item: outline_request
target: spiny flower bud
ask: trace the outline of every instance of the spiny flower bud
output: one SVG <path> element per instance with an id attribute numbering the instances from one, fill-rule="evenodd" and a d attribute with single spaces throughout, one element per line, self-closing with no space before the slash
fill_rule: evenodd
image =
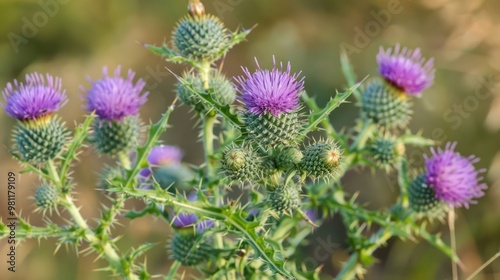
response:
<path id="1" fill-rule="evenodd" d="M 422 174 L 415 179 L 409 187 L 408 191 L 410 206 L 414 211 L 420 214 L 433 218 L 440 217 L 444 212 L 446 208 L 444 204 L 437 198 L 434 190 L 426 182 L 426 174 Z"/>
<path id="2" fill-rule="evenodd" d="M 173 258 L 185 266 L 191 266 L 199 264 L 208 259 L 213 248 L 212 244 L 212 240 L 208 237 L 203 236 L 206 230 L 214 227 L 214 222 L 210 220 L 205 220 L 199 221 L 197 215 L 188 213 L 180 213 L 176 215 L 174 216 L 172 224 L 175 230 L 173 238 L 170 244 L 170 247 Z M 190 196 L 188 200 L 195 200 L 195 196 Z"/>
<path id="3" fill-rule="evenodd" d="M 86 91 L 86 102 L 88 111 L 96 113 L 97 117 L 93 124 L 93 128 L 95 133 L 93 141 L 99 153 L 115 156 L 121 153 L 128 153 L 137 143 L 139 134 L 140 122 L 137 116 L 140 108 L 147 100 L 148 92 L 143 92 L 146 83 L 140 78 L 134 85 L 133 80 L 135 76 L 135 72 L 129 70 L 125 79 L 120 76 L 121 67 L 117 67 L 113 76 L 109 76 L 107 67 L 103 67 L 103 79 L 95 81 L 90 80 L 92 86 L 87 92 L 83 87 L 82 90 Z"/>
<path id="4" fill-rule="evenodd" d="M 204 89 L 203 82 L 200 77 L 190 72 L 185 72 L 183 75 L 183 79 L 197 91 L 203 94 L 210 92 L 213 99 L 221 105 L 225 105 L 233 103 L 236 98 L 236 90 L 226 77 L 218 71 L 211 71 L 209 77 L 209 89 Z M 176 94 L 184 104 L 190 105 L 195 107 L 197 111 L 203 111 L 204 107 L 199 97 L 194 94 L 184 83 L 178 81 Z"/>
<path id="5" fill-rule="evenodd" d="M 46 184 L 42 184 L 36 189 L 35 194 L 35 198 L 36 206 L 44 210 L 52 208 L 56 206 L 58 193 L 57 192 L 52 186 Z"/>
<path id="6" fill-rule="evenodd" d="M 369 82 L 362 95 L 361 106 L 362 114 L 364 118 L 372 120 L 375 123 L 387 128 L 405 127 L 409 123 L 411 116 L 411 103 L 407 95 L 390 84 L 386 82 L 377 79 Z"/>
<path id="7" fill-rule="evenodd" d="M 384 167 L 388 167 L 397 162 L 397 159 L 405 153 L 405 147 L 403 143 L 389 137 L 379 137 L 374 140 L 374 142 L 369 148 L 370 153 L 379 164 Z"/>
<path id="8" fill-rule="evenodd" d="M 43 124 L 39 120 L 37 123 L 29 122 L 19 122 L 13 134 L 14 148 L 19 154 L 21 156 L 22 160 L 36 164 L 45 162 L 58 156 L 64 147 L 68 133 L 64 125 L 58 118 L 52 117 L 47 117 Z"/>
<path id="9" fill-rule="evenodd" d="M 253 179 L 258 178 L 261 174 L 259 170 L 261 159 L 253 150 L 250 146 L 245 145 L 241 146 L 237 146 L 233 145 L 222 152 L 222 170 L 226 176 L 233 181 L 243 182 L 249 180 L 247 181 L 252 181 Z"/>
<path id="10" fill-rule="evenodd" d="M 140 126 L 140 122 L 136 116 L 128 116 L 123 119 L 123 121 L 111 121 L 99 119 L 95 120 L 93 125 L 94 135 L 92 142 L 99 153 L 108 155 L 115 156 L 121 153 L 126 153 L 135 147 L 138 141 Z"/>
<path id="11" fill-rule="evenodd" d="M 290 112 L 292 113 L 282 114 L 277 117 L 270 113 L 260 114 L 245 113 L 245 122 L 248 132 L 250 140 L 251 139 L 265 148 L 271 148 L 280 145 L 295 146 L 300 138 L 300 130 L 302 127 L 298 112 Z"/>
<path id="12" fill-rule="evenodd" d="M 319 178 L 331 178 L 335 176 L 341 168 L 342 152 L 336 144 L 332 142 L 328 141 L 319 141 L 307 147 L 304 152 L 304 156 L 300 164 L 302 170 L 304 170 L 307 174 L 307 175 Z"/>
<path id="13" fill-rule="evenodd" d="M 273 210 L 279 213 L 286 212 L 284 213 L 289 213 L 295 208 L 299 206 L 301 202 L 300 199 L 299 192 L 297 188 L 293 186 L 282 186 L 273 190 L 270 194 L 269 199 L 271 206 Z"/>
<path id="14" fill-rule="evenodd" d="M 97 184 L 99 188 L 103 189 L 101 190 L 106 190 L 117 186 L 116 180 L 119 179 L 124 178 L 124 173 L 123 169 L 119 166 L 105 166 L 102 172 L 101 172 L 99 180 Z"/>
<path id="15" fill-rule="evenodd" d="M 253 74 L 247 68 L 243 68 L 245 76 L 237 77 L 236 79 L 239 85 L 237 89 L 240 93 L 245 105 L 244 117 L 250 139 L 261 145 L 265 148 L 273 148 L 278 145 L 295 146 L 300 138 L 300 130 L 302 127 L 298 112 L 299 108 L 300 92 L 304 86 L 303 78 L 298 80 L 300 73 L 291 74 L 291 67 L 289 62 L 285 69 L 282 63 L 278 67 L 273 57 L 274 66 L 272 70 L 261 69 L 257 61 L 256 61 L 258 68 Z"/>
<path id="16" fill-rule="evenodd" d="M 284 170 L 292 168 L 298 165 L 301 161 L 303 157 L 303 153 L 298 149 L 294 147 L 280 147 L 275 150 L 274 155 L 275 161 L 278 169 Z"/>
<path id="17" fill-rule="evenodd" d="M 24 83 L 16 80 L 12 83 L 8 83 L 6 87 L 3 91 L 3 95 L 5 102 L 3 106 L 8 114 L 19 121 L 13 136 L 15 150 L 18 152 L 22 160 L 36 164 L 45 162 L 56 157 L 63 149 L 67 136 L 67 132 L 62 122 L 57 118 L 52 115 L 67 102 L 65 92 L 62 88 L 62 79 L 48 75 L 44 76 L 37 73 L 27 74 Z"/>
<path id="18" fill-rule="evenodd" d="M 179 261 L 183 266 L 192 266 L 197 265 L 205 261 L 207 261 L 213 249 L 212 241 L 206 238 L 201 235 L 194 233 L 193 229 L 182 229 L 175 232 L 172 239 L 170 247 L 172 256 L 175 260 Z"/>
<path id="19" fill-rule="evenodd" d="M 197 15 L 195 16 L 187 16 L 179 22 L 172 35 L 172 41 L 175 48 L 181 55 L 189 59 L 193 59 L 201 61 L 215 61 L 224 55 L 225 48 L 230 44 L 229 32 L 224 26 L 222 22 L 216 17 L 211 15 Z"/>

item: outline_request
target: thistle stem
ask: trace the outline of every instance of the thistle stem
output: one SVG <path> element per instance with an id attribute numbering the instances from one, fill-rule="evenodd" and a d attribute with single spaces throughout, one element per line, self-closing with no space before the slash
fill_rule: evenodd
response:
<path id="1" fill-rule="evenodd" d="M 213 143 L 214 141 L 214 136 L 213 131 L 217 116 L 215 111 L 211 110 L 204 115 L 202 115 L 203 126 L 202 131 L 203 143 L 205 160 L 206 168 L 206 173 L 209 181 L 216 176 L 215 164 L 212 158 L 214 153 Z M 205 61 L 201 65 L 198 70 L 201 79 L 205 90 L 209 89 L 210 71 L 210 63 Z M 221 192 L 219 186 L 214 186 L 212 190 L 214 197 L 214 203 L 217 207 L 221 201 Z M 215 234 L 214 238 L 215 240 L 215 246 L 220 249 L 224 247 L 222 236 L 221 234 Z M 219 257 L 217 262 L 221 267 L 225 261 Z"/>
<path id="2" fill-rule="evenodd" d="M 358 151 L 363 149 L 370 136 L 372 131 L 374 127 L 371 122 L 367 121 L 363 121 L 363 125 L 361 130 L 350 147 L 349 146 L 349 151 L 353 152 L 354 151 Z"/>
<path id="3" fill-rule="evenodd" d="M 176 279 L 176 275 L 177 271 L 181 265 L 182 264 L 178 261 L 174 261 L 170 267 L 169 272 L 166 276 L 165 279 L 167 280 L 171 280 Z"/>
<path id="4" fill-rule="evenodd" d="M 78 207 L 74 204 L 73 199 L 69 193 L 64 195 L 59 204 L 64 207 L 78 227 L 83 231 L 84 239 L 96 250 L 103 255 L 103 256 L 118 273 L 126 279 L 134 280 L 138 278 L 124 263 L 111 244 L 100 239 L 96 235 L 91 229 L 81 214 Z M 47 168 L 54 184 L 62 190 L 64 189 L 59 174 L 53 161 L 51 160 L 47 162 Z"/>

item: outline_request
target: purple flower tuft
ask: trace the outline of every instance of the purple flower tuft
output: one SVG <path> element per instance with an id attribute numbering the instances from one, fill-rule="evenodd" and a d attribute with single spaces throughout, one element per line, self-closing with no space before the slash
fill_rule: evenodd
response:
<path id="1" fill-rule="evenodd" d="M 464 206 L 468 208 L 469 204 L 475 204 L 474 198 L 478 198 L 484 195 L 483 191 L 487 186 L 478 182 L 483 179 L 478 175 L 486 170 L 475 170 L 473 164 L 480 160 L 474 156 L 463 157 L 458 153 L 454 151 L 457 142 L 453 143 L 447 143 L 443 151 L 440 147 L 437 151 L 431 148 L 432 157 L 425 156 L 427 172 L 426 183 L 434 189 L 436 197 L 450 205 L 456 207 Z"/>
<path id="2" fill-rule="evenodd" d="M 198 219 L 197 215 L 194 214 L 180 213 L 178 215 L 174 217 L 173 223 L 174 227 L 179 228 L 187 227 L 189 226 L 193 226 L 198 220 Z"/>
<path id="3" fill-rule="evenodd" d="M 88 111 L 95 111 L 99 118 L 114 121 L 122 121 L 124 117 L 137 115 L 140 107 L 147 101 L 148 91 L 141 95 L 146 83 L 140 78 L 134 85 L 133 80 L 136 73 L 129 69 L 126 79 L 120 77 L 121 67 L 117 66 L 113 77 L 108 76 L 107 66 L 103 68 L 103 78 L 96 81 L 89 80 L 92 84 L 91 88 L 87 91 L 87 96 L 86 103 Z M 86 90 L 82 87 L 84 91 Z"/>
<path id="4" fill-rule="evenodd" d="M 306 216 L 313 222 L 315 222 L 318 218 L 316 213 L 314 209 L 313 209 L 310 208 L 305 211 Z"/>
<path id="5" fill-rule="evenodd" d="M 432 85 L 434 77 L 433 58 L 426 61 L 422 56 L 419 48 L 411 50 L 404 48 L 400 51 L 400 45 L 397 44 L 392 55 L 392 48 L 385 50 L 381 47 L 376 59 L 379 65 L 379 72 L 386 80 L 403 90 L 409 95 L 420 95 L 421 92 Z"/>
<path id="6" fill-rule="evenodd" d="M 179 148 L 174 146 L 161 145 L 153 147 L 147 159 L 150 165 L 159 166 L 166 166 L 179 165 L 183 156 L 182 152 Z"/>
<path id="7" fill-rule="evenodd" d="M 273 58 L 274 68 L 270 70 L 261 69 L 257 60 L 255 60 L 258 68 L 252 75 L 247 68 L 242 68 L 246 77 L 242 76 L 235 78 L 239 85 L 236 87 L 242 98 L 248 111 L 254 114 L 264 114 L 268 112 L 278 117 L 281 113 L 287 113 L 299 109 L 299 93 L 304 87 L 304 83 L 303 79 L 297 80 L 301 72 L 291 75 L 291 67 L 289 62 L 285 71 L 281 62 L 278 68 L 274 57 Z"/>
<path id="8" fill-rule="evenodd" d="M 46 80 L 43 75 L 36 73 L 32 73 L 25 76 L 26 83 L 19 82 L 15 79 L 13 83 L 8 83 L 2 93 L 6 103 L 2 104 L 6 111 L 10 116 L 19 120 L 35 120 L 39 118 L 50 114 L 58 110 L 67 102 L 65 90 L 62 90 L 62 78 L 54 77 L 46 73 Z"/>
<path id="9" fill-rule="evenodd" d="M 213 228 L 215 225 L 214 221 L 212 220 L 203 220 L 196 225 L 196 229 L 198 233 L 202 233 L 209 229 Z"/>

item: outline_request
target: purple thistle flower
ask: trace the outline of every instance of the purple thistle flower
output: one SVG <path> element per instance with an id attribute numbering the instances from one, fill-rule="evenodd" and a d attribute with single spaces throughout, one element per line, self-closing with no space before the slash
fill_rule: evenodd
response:
<path id="1" fill-rule="evenodd" d="M 318 217 L 314 209 L 310 208 L 309 208 L 304 212 L 309 219 L 314 223 L 318 218 Z"/>
<path id="2" fill-rule="evenodd" d="M 135 72 L 129 69 L 125 80 L 120 76 L 121 68 L 119 65 L 115 71 L 113 76 L 108 76 L 108 71 L 107 67 L 103 67 L 103 78 L 96 81 L 89 80 L 92 84 L 91 88 L 87 91 L 87 110 L 91 112 L 95 111 L 99 118 L 114 121 L 122 121 L 124 117 L 137 115 L 140 107 L 147 101 L 147 96 L 149 92 L 145 92 L 141 95 L 146 83 L 140 78 L 134 85 L 133 82 Z M 80 88 L 85 91 L 84 87 Z"/>
<path id="3" fill-rule="evenodd" d="M 67 101 L 64 89 L 62 91 L 62 79 L 58 77 L 54 77 L 48 74 L 45 77 L 37 72 L 25 75 L 26 83 L 19 82 L 14 79 L 13 83 L 8 83 L 2 93 L 6 103 L 2 104 L 6 111 L 10 116 L 19 120 L 34 120 L 48 115 L 60 109 Z"/>
<path id="4" fill-rule="evenodd" d="M 379 65 L 379 73 L 388 81 L 399 88 L 405 91 L 409 95 L 420 95 L 421 92 L 433 84 L 435 70 L 433 67 L 433 58 L 426 61 L 422 56 L 419 48 L 411 50 L 404 48 L 400 51 L 400 45 L 397 44 L 392 55 L 392 48 L 384 50 L 382 46 L 376 58 Z"/>
<path id="5" fill-rule="evenodd" d="M 436 197 L 450 205 L 456 207 L 464 206 L 468 208 L 469 204 L 475 204 L 474 198 L 478 198 L 484 195 L 483 191 L 487 186 L 478 182 L 483 179 L 478 175 L 486 170 L 475 170 L 473 164 L 480 160 L 474 156 L 463 157 L 457 152 L 455 152 L 456 142 L 452 143 L 447 143 L 444 150 L 439 147 L 437 151 L 431 147 L 432 156 L 430 158 L 425 154 L 427 173 L 426 183 L 434 189 Z"/>
<path id="6" fill-rule="evenodd" d="M 304 83 L 303 79 L 297 80 L 301 72 L 291 75 L 291 66 L 289 62 L 285 71 L 281 62 L 279 68 L 276 66 L 276 62 L 273 55 L 273 61 L 274 65 L 272 70 L 261 69 L 256 58 L 255 60 L 258 68 L 252 75 L 247 68 L 242 68 L 246 77 L 242 76 L 235 78 L 239 85 L 236 87 L 242 98 L 248 111 L 254 114 L 264 114 L 268 112 L 278 117 L 282 113 L 287 113 L 299 109 L 299 93 L 304 87 Z"/>
<path id="7" fill-rule="evenodd" d="M 165 145 L 162 145 L 153 147 L 147 159 L 150 165 L 157 166 L 166 166 L 179 165 L 183 156 L 182 151 L 178 147 Z"/>
<path id="8" fill-rule="evenodd" d="M 213 228 L 215 225 L 214 221 L 212 220 L 203 220 L 196 224 L 196 230 L 198 233 L 202 233 L 209 229 Z"/>
<path id="9" fill-rule="evenodd" d="M 193 226 L 198 220 L 198 219 L 197 215 L 194 214 L 180 213 L 178 215 L 174 217 L 173 223 L 174 227 L 179 228 L 187 227 L 189 226 Z"/>

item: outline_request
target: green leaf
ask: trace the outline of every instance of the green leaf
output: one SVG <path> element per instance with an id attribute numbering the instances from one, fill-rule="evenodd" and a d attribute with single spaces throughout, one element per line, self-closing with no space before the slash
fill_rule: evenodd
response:
<path id="1" fill-rule="evenodd" d="M 181 198 L 172 196 L 170 193 L 157 190 L 139 190 L 126 188 L 122 190 L 129 196 L 151 200 L 161 204 L 166 204 L 174 207 L 180 211 L 197 214 L 201 218 L 209 218 L 217 220 L 226 224 L 229 229 L 240 236 L 244 240 L 254 249 L 256 255 L 273 271 L 289 279 L 293 279 L 293 277 L 285 268 L 284 261 L 277 258 L 278 252 L 266 242 L 265 237 L 257 233 L 255 225 L 249 225 L 249 222 L 241 217 L 245 216 L 245 211 L 235 205 L 233 206 L 226 205 L 226 206 L 215 207 L 205 202 L 193 203 Z M 110 189 L 110 191 L 117 191 L 117 189 Z"/>
<path id="2" fill-rule="evenodd" d="M 88 115 L 83 123 L 77 126 L 74 133 L 72 142 L 69 147 L 67 151 L 63 156 L 63 160 L 60 169 L 60 176 L 62 185 L 64 186 L 68 185 L 66 183 L 68 175 L 68 172 L 72 162 L 76 159 L 77 155 L 77 149 L 81 147 L 83 143 L 87 138 L 89 132 L 89 128 L 95 118 L 95 114 L 93 113 Z"/>
<path id="3" fill-rule="evenodd" d="M 174 109 L 174 104 L 172 104 L 163 115 L 161 119 L 156 123 L 150 125 L 147 142 L 142 146 L 137 149 L 137 155 L 135 163 L 131 170 L 127 170 L 127 177 L 125 181 L 124 188 L 127 189 L 133 189 L 138 174 L 141 168 L 147 165 L 146 160 L 152 148 L 157 144 L 159 139 L 161 135 L 168 127 L 168 122 L 170 115 Z"/>
<path id="4" fill-rule="evenodd" d="M 148 44 L 143 44 L 143 46 L 147 48 L 149 50 L 154 54 L 158 55 L 165 59 L 166 61 L 174 63 L 185 63 L 189 64 L 193 66 L 197 66 L 198 64 L 197 62 L 184 57 L 174 51 L 175 50 L 170 49 L 165 43 L 160 47 L 158 47 L 154 45 Z"/>
<path id="5" fill-rule="evenodd" d="M 340 104 L 345 103 L 347 98 L 352 94 L 355 89 L 359 87 L 360 83 L 359 83 L 349 88 L 347 91 L 341 93 L 337 92 L 334 98 L 331 99 L 327 104 L 324 109 L 316 112 L 312 112 L 309 117 L 308 127 L 307 125 L 302 131 L 302 133 L 304 136 L 311 131 L 317 129 L 317 125 L 328 118 L 329 115 L 332 111 L 340 106 Z"/>
<path id="6" fill-rule="evenodd" d="M 405 144 L 407 144 L 415 146 L 433 146 L 437 144 L 434 140 L 426 138 L 420 135 L 414 135 L 408 132 L 408 133 L 399 137 L 398 139 Z"/>
<path id="7" fill-rule="evenodd" d="M 349 87 L 355 87 L 357 78 L 355 73 L 349 60 L 349 58 L 345 50 L 341 50 L 341 65 L 342 73 L 343 73 Z M 354 94 L 353 94 L 359 102 L 360 99 L 361 101 L 361 92 L 357 89 L 355 89 Z"/>

